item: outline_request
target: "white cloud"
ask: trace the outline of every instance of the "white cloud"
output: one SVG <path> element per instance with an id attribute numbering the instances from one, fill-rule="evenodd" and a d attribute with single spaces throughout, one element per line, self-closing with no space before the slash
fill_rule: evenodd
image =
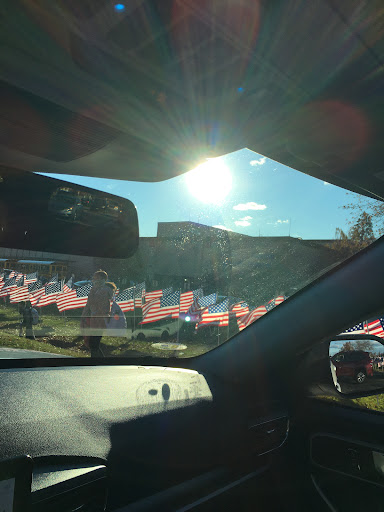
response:
<path id="1" fill-rule="evenodd" d="M 231 231 L 233 230 L 223 225 L 216 225 L 212 227 L 220 229 L 224 230 Z"/>
<path id="2" fill-rule="evenodd" d="M 234 208 L 232 209 L 237 210 L 243 211 L 250 210 L 264 210 L 268 207 L 267 206 L 262 204 L 258 204 L 254 202 L 250 202 L 246 203 L 241 203 L 232 207 Z"/>
<path id="3" fill-rule="evenodd" d="M 238 220 L 240 221 L 235 221 L 235 225 L 240 226 L 246 227 L 251 225 L 251 223 L 249 221 L 245 220 Z"/>
<path id="4" fill-rule="evenodd" d="M 248 221 L 252 219 L 252 217 L 250 216 L 246 216 L 242 218 L 239 220 Z"/>
<path id="5" fill-rule="evenodd" d="M 266 157 L 260 157 L 260 159 L 258 160 L 254 160 L 250 161 L 250 165 L 253 166 L 264 165 L 266 161 Z"/>
<path id="6" fill-rule="evenodd" d="M 323 184 L 325 185 L 329 185 L 331 184 L 325 181 L 323 181 Z"/>
<path id="7" fill-rule="evenodd" d="M 288 224 L 289 222 L 289 220 L 288 219 L 284 220 L 283 220 L 280 219 L 276 221 L 276 223 L 277 225 L 282 224 Z"/>

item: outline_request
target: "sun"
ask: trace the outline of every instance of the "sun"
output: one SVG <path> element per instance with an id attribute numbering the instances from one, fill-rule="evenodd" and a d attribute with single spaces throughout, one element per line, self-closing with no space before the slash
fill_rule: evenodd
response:
<path id="1" fill-rule="evenodd" d="M 205 203 L 218 204 L 222 203 L 232 189 L 232 176 L 227 166 L 218 158 L 210 159 L 209 160 L 187 173 L 185 178 L 190 193 L 199 200 Z"/>

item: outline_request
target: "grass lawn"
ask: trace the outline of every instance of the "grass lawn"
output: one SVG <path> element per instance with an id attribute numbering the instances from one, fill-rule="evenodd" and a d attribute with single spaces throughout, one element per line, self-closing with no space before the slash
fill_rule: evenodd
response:
<path id="1" fill-rule="evenodd" d="M 370 396 L 359 398 L 351 399 L 344 397 L 325 396 L 317 397 L 319 399 L 329 401 L 334 401 L 340 403 L 340 405 L 362 409 L 366 409 L 375 411 L 384 412 L 384 394 L 377 394 L 379 395 Z"/>
<path id="2" fill-rule="evenodd" d="M 37 340 L 32 340 L 19 336 L 19 317 L 17 305 L 0 305 L 0 347 L 6 347 L 47 352 L 75 357 L 89 357 L 90 353 L 84 345 L 79 326 L 81 310 L 72 311 L 65 317 L 59 314 L 54 306 L 49 306 L 43 309 L 40 324 L 33 329 Z M 193 339 L 194 335 L 179 341 L 188 347 L 181 351 L 169 350 L 162 350 L 152 347 L 153 343 L 161 341 L 157 339 L 141 341 L 129 339 L 130 332 L 128 328 L 128 338 L 114 337 L 102 337 L 102 349 L 105 355 L 109 357 L 147 356 L 164 357 L 192 357 L 203 353 L 217 346 L 216 339 Z M 171 343 L 177 339 L 169 339 Z"/>

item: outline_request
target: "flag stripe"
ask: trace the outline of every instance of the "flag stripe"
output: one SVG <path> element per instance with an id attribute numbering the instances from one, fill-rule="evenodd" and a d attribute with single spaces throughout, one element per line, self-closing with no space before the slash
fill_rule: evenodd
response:
<path id="1" fill-rule="evenodd" d="M 207 324 L 213 324 L 220 326 L 228 326 L 229 318 L 229 310 L 228 312 L 229 304 L 229 299 L 226 299 L 219 304 L 215 304 L 210 306 L 204 310 L 201 316 L 201 320 L 199 322 L 196 327 L 197 329 Z"/>
<path id="2" fill-rule="evenodd" d="M 242 330 L 255 321 L 265 314 L 267 313 L 267 308 L 264 306 L 259 306 L 242 317 L 237 320 L 239 330 Z"/>
<path id="3" fill-rule="evenodd" d="M 164 297 L 157 299 L 145 304 L 143 307 L 143 320 L 139 323 L 143 324 L 157 321 L 163 318 L 169 317 L 174 318 L 178 318 L 179 314 L 180 302 L 180 292 L 175 292 Z"/>

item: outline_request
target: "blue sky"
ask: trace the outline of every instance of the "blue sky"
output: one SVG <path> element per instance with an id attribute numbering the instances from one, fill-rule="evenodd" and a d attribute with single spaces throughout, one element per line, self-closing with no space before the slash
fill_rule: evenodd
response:
<path id="1" fill-rule="evenodd" d="M 354 200 L 354 195 L 347 195 L 345 190 L 311 177 L 282 165 L 251 151 L 245 149 L 208 162 L 203 172 L 198 173 L 189 178 L 187 174 L 158 183 L 144 183 L 64 175 L 51 175 L 51 176 L 128 198 L 136 205 L 138 211 L 141 236 L 156 236 L 158 222 L 192 221 L 213 226 L 221 226 L 234 231 L 252 236 L 293 236 L 305 239 L 326 239 L 333 238 L 337 227 L 348 230 L 347 213 L 341 206 Z M 221 193 L 223 197 L 215 197 Z"/>

